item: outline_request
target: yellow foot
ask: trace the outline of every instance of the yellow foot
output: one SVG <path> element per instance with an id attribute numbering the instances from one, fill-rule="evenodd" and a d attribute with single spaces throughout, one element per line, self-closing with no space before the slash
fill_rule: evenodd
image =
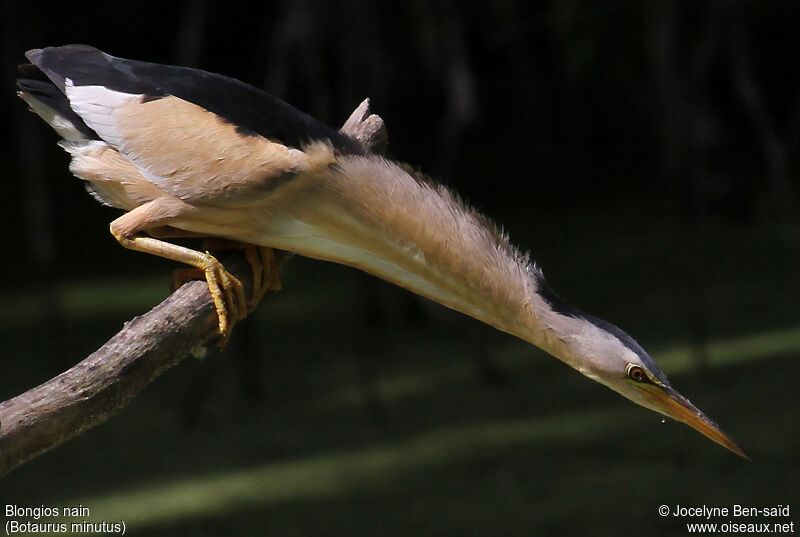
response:
<path id="1" fill-rule="evenodd" d="M 222 264 L 210 254 L 206 253 L 208 264 L 204 267 L 205 275 L 212 296 L 219 321 L 218 329 L 221 337 L 218 345 L 223 348 L 229 339 L 231 331 L 235 322 L 246 317 L 247 311 L 243 308 L 246 304 L 243 287 L 240 281 L 226 270 Z"/>
<path id="2" fill-rule="evenodd" d="M 174 273 L 174 289 L 191 280 L 206 280 L 213 300 L 218 319 L 218 331 L 221 337 L 217 344 L 221 348 L 226 345 L 235 322 L 247 316 L 247 304 L 241 282 L 224 268 L 222 264 L 210 254 L 206 252 L 200 266 L 193 269 L 177 269 Z"/>
<path id="3" fill-rule="evenodd" d="M 247 260 L 251 267 L 253 275 L 253 280 L 252 291 L 250 299 L 247 303 L 248 313 L 252 312 L 260 302 L 267 291 L 276 291 L 281 289 L 281 283 L 278 268 L 273 249 L 265 247 L 246 245 L 244 251 Z"/>
<path id="4" fill-rule="evenodd" d="M 252 287 L 250 299 L 246 303 L 248 313 L 252 312 L 260 302 L 267 291 L 276 291 L 281 289 L 281 284 L 278 267 L 272 248 L 259 246 L 225 239 L 210 239 L 203 242 L 204 249 L 213 251 L 230 249 L 243 251 L 252 271 Z"/>

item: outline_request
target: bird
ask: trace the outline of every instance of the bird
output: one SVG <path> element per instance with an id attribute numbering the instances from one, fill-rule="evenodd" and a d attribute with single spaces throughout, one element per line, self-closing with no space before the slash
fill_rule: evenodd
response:
<path id="1" fill-rule="evenodd" d="M 196 69 L 114 57 L 88 45 L 69 45 L 29 50 L 18 72 L 18 95 L 61 136 L 60 144 L 71 156 L 70 170 L 100 202 L 126 211 L 110 223 L 111 234 L 127 248 L 175 260 L 194 267 L 207 282 L 218 314 L 220 339 L 226 340 L 235 321 L 252 310 L 265 291 L 280 287 L 272 248 L 363 270 L 526 341 L 637 404 L 685 424 L 739 456 L 749 458 L 731 437 L 676 390 L 643 346 L 617 326 L 568 304 L 551 288 L 539 264 L 512 243 L 500 227 L 464 202 L 457 194 L 406 165 L 370 153 L 353 138 L 330 127 L 264 91 L 232 78 Z M 211 254 L 170 243 L 165 239 L 183 236 L 219 239 L 245 246 L 252 265 L 262 267 L 254 278 L 254 295 L 246 299 L 240 282 Z"/>

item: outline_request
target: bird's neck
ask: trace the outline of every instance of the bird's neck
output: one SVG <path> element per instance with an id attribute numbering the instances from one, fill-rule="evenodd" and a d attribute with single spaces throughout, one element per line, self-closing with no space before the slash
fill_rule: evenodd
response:
<path id="1" fill-rule="evenodd" d="M 450 191 L 414 176 L 395 164 L 379 158 L 344 157 L 323 186 L 312 195 L 314 202 L 292 208 L 293 223 L 290 240 L 275 244 L 308 256 L 354 266 L 540 346 L 546 346 L 541 328 L 537 323 L 537 309 L 543 305 L 536 301 L 536 270 L 525 255 L 509 243 L 507 237 L 485 218 L 467 206 Z"/>

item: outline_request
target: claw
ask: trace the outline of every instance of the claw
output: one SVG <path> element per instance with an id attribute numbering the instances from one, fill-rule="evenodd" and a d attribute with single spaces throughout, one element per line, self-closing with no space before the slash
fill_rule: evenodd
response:
<path id="1" fill-rule="evenodd" d="M 250 298 L 245 302 L 247 309 L 245 315 L 253 311 L 260 302 L 267 291 L 281 290 L 281 285 L 277 262 L 275 260 L 274 252 L 272 248 L 260 246 L 224 239 L 209 239 L 204 242 L 204 248 L 213 251 L 230 249 L 243 251 L 252 271 L 252 285 Z"/>
<path id="2" fill-rule="evenodd" d="M 228 340 L 235 322 L 246 317 L 248 304 L 245 298 L 242 283 L 228 271 L 224 267 L 216 258 L 206 251 L 199 267 L 193 268 L 178 269 L 174 271 L 173 280 L 173 289 L 176 289 L 188 281 L 197 280 L 205 280 L 210 291 L 218 318 L 218 331 L 221 336 L 217 346 L 224 347 Z"/>
<path id="3" fill-rule="evenodd" d="M 206 253 L 205 261 L 204 272 L 219 320 L 218 330 L 221 337 L 218 346 L 223 347 L 227 344 L 233 326 L 236 321 L 244 318 L 247 314 L 244 308 L 246 304 L 242 283 L 225 269 L 219 261 L 210 254 Z"/>
<path id="4" fill-rule="evenodd" d="M 253 275 L 253 282 L 252 291 L 250 299 L 247 303 L 248 313 L 253 311 L 260 302 L 267 291 L 276 291 L 281 289 L 281 284 L 278 270 L 278 266 L 275 260 L 274 251 L 272 248 L 248 245 L 244 249 L 247 260 L 251 267 Z"/>

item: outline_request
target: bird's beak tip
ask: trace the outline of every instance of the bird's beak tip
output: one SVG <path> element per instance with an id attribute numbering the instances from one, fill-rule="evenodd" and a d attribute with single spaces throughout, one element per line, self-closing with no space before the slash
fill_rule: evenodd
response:
<path id="1" fill-rule="evenodd" d="M 723 431 L 717 426 L 711 422 L 717 429 L 718 432 L 724 437 L 724 441 L 720 441 L 708 435 L 707 436 L 733 453 L 746 460 L 752 463 L 752 458 L 748 456 L 734 440 L 728 434 Z M 702 430 L 701 433 L 705 434 Z"/>
<path id="2" fill-rule="evenodd" d="M 668 386 L 652 393 L 656 394 L 652 399 L 659 412 L 690 426 L 708 438 L 748 461 L 753 461 L 738 445 L 731 436 L 724 432 L 721 428 L 698 409 L 687 399 L 674 389 Z"/>

